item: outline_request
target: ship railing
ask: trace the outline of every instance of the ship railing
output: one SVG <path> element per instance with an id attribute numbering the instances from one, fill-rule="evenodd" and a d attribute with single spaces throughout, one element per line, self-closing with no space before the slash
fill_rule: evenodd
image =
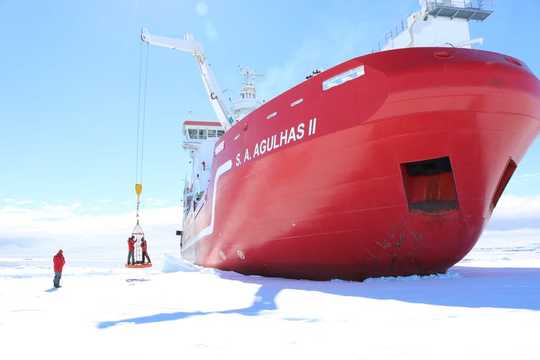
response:
<path id="1" fill-rule="evenodd" d="M 426 0 L 426 14 L 438 17 L 443 17 L 456 18 L 468 20 L 474 20 L 483 21 L 493 12 L 494 6 L 494 0 Z"/>
<path id="2" fill-rule="evenodd" d="M 442 6 L 459 8 L 468 9 L 489 10 L 493 10 L 495 3 L 494 5 L 495 0 L 427 0 L 426 4 L 428 11 L 435 8 Z"/>
<path id="3" fill-rule="evenodd" d="M 384 38 L 381 40 L 379 40 L 375 49 L 372 49 L 372 53 L 374 52 L 381 51 L 385 45 L 389 43 L 390 41 L 394 39 L 401 33 L 407 29 L 407 21 L 408 17 L 404 19 L 403 19 L 391 29 L 387 32 L 384 34 Z M 408 15 L 412 15 L 412 13 Z"/>
<path id="4" fill-rule="evenodd" d="M 495 0 L 426 0 L 426 11 L 428 15 L 437 16 L 444 16 L 452 18 L 460 18 L 470 20 L 477 20 L 481 21 L 486 19 L 493 11 L 495 4 Z M 408 25 L 408 20 L 413 13 L 411 13 L 407 18 L 403 19 L 385 34 L 383 39 L 378 41 L 377 46 L 371 51 L 374 52 L 381 51 L 383 48 L 400 34 L 406 30 Z"/>

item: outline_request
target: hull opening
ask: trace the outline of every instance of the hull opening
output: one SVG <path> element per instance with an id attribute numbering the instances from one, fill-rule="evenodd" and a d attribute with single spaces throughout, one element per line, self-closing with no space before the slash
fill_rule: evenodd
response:
<path id="1" fill-rule="evenodd" d="M 517 167 L 516 163 L 511 159 L 510 159 L 499 181 L 499 183 L 493 196 L 490 206 L 491 211 L 494 210 L 498 202 L 508 183 L 511 178 Z"/>
<path id="2" fill-rule="evenodd" d="M 413 212 L 436 213 L 450 211 L 458 209 L 458 202 L 454 178 L 450 160 L 447 156 L 442 158 L 432 159 L 401 164 L 404 186 L 408 203 L 409 211 Z"/>

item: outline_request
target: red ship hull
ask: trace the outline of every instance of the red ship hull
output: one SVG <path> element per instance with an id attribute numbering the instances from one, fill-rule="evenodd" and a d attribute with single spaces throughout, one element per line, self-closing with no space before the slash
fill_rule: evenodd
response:
<path id="1" fill-rule="evenodd" d="M 518 60 L 500 54 L 468 49 L 413 48 L 376 53 L 345 62 L 304 82 L 266 103 L 234 126 L 217 143 L 209 189 L 199 208 L 184 219 L 182 254 L 187 259 L 201 265 L 249 274 L 316 279 L 363 279 L 367 277 L 441 273 L 463 258 L 474 246 L 513 171 L 540 130 L 540 85 L 535 76 Z M 357 69 L 354 75 L 346 74 L 350 69 Z"/>

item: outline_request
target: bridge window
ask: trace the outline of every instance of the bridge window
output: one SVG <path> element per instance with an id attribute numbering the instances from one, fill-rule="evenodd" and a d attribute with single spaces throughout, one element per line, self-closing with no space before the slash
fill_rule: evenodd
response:
<path id="1" fill-rule="evenodd" d="M 218 130 L 217 133 L 218 137 L 222 136 L 224 133 L 224 131 L 222 130 Z"/>
<path id="2" fill-rule="evenodd" d="M 192 139 L 196 139 L 198 138 L 197 134 L 197 130 L 195 129 L 188 129 L 189 138 Z"/>
<path id="3" fill-rule="evenodd" d="M 207 134 L 205 129 L 199 129 L 198 131 L 199 139 L 205 139 L 207 138 Z"/>
<path id="4" fill-rule="evenodd" d="M 211 137 L 216 137 L 216 130 L 213 130 L 209 129 L 208 131 L 208 135 L 209 139 Z"/>

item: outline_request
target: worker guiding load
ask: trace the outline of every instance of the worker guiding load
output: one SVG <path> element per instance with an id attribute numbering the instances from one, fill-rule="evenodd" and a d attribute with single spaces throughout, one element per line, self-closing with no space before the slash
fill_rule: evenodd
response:
<path id="1" fill-rule="evenodd" d="M 142 190 L 144 151 L 144 135 L 145 125 L 146 103 L 146 95 L 148 72 L 148 46 L 146 46 L 146 55 L 145 60 L 143 54 L 143 47 L 141 44 L 140 53 L 139 76 L 138 110 L 137 117 L 137 137 L 135 187 L 136 197 L 136 224 L 131 235 L 128 239 L 128 257 L 126 267 L 132 268 L 145 267 L 151 267 L 151 262 L 147 250 L 147 243 L 144 237 L 144 232 L 140 224 L 140 207 Z M 143 262 L 147 259 L 148 263 Z"/>
<path id="2" fill-rule="evenodd" d="M 151 264 L 151 262 L 150 258 L 148 254 L 147 247 L 147 243 L 144 237 L 143 237 L 141 242 L 142 258 L 142 264 L 145 264 L 145 259 L 147 259 L 149 264 Z"/>
<path id="3" fill-rule="evenodd" d="M 127 263 L 128 265 L 132 265 L 135 264 L 134 252 L 135 248 L 135 241 L 133 236 L 130 236 L 128 239 L 128 254 Z"/>

